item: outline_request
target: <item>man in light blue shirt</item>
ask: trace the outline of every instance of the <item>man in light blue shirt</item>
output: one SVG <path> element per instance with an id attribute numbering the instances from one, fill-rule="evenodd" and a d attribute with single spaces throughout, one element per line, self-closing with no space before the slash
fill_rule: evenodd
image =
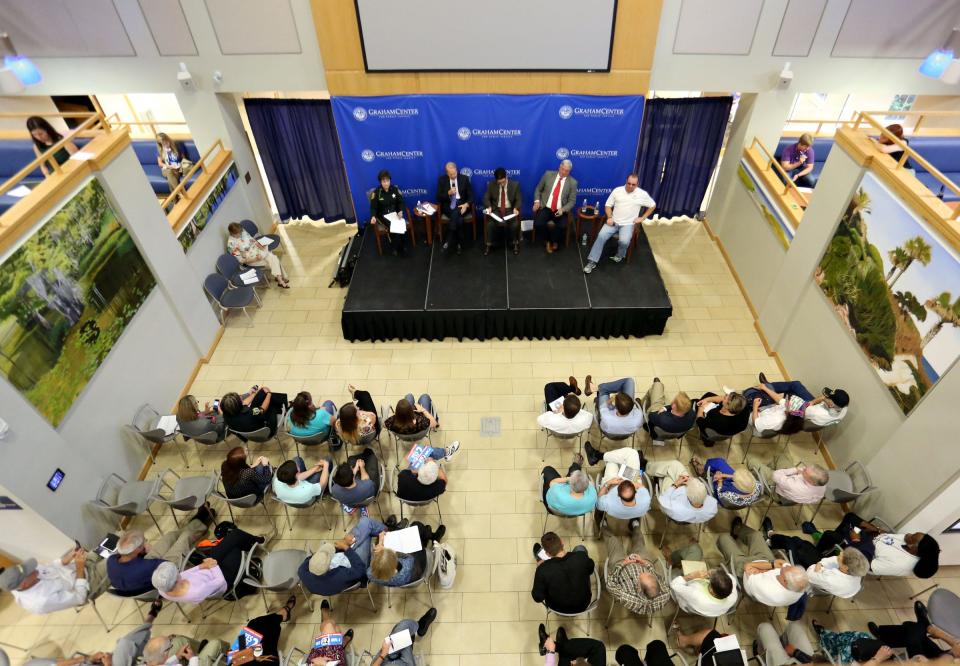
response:
<path id="1" fill-rule="evenodd" d="M 606 464 L 598 495 L 596 520 L 601 520 L 603 511 L 610 517 L 626 520 L 639 519 L 649 511 L 651 499 L 650 494 L 642 481 L 642 471 L 646 465 L 639 452 L 630 447 L 624 447 L 601 454 L 589 442 L 584 445 L 588 462 L 593 466 L 602 461 Z"/>
<path id="2" fill-rule="evenodd" d="M 642 410 L 635 400 L 635 382 L 633 378 L 625 378 L 597 385 L 592 380 L 592 376 L 587 374 L 585 394 L 588 396 L 597 391 L 596 401 L 599 427 L 606 433 L 612 435 L 630 435 L 636 432 L 643 424 L 643 414 Z"/>
<path id="3" fill-rule="evenodd" d="M 300 505 L 309 503 L 313 498 L 322 496 L 329 479 L 329 472 L 332 466 L 332 459 L 328 457 L 323 459 L 316 465 L 307 469 L 302 458 L 297 457 L 292 460 L 286 461 L 278 467 L 273 482 L 273 491 L 277 498 L 286 504 L 293 504 Z"/>

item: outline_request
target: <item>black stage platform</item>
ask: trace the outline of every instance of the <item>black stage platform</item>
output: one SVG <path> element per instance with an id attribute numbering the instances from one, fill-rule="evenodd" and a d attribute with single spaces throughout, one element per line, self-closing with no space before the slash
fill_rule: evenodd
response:
<path id="1" fill-rule="evenodd" d="M 607 258 L 616 252 L 616 236 L 606 244 L 603 260 L 590 276 L 581 272 L 590 246 L 573 245 L 548 256 L 540 242 L 535 246 L 523 241 L 519 256 L 502 246 L 483 257 L 481 240 L 465 242 L 462 255 L 441 252 L 439 242 L 407 249 L 406 257 L 394 257 L 385 246 L 384 256 L 378 256 L 372 230 L 365 234 L 342 314 L 342 331 L 346 340 L 438 340 L 447 337 L 479 339 L 500 338 L 556 338 L 638 336 L 661 334 L 673 310 L 642 225 L 630 263 L 615 264 Z M 463 234 L 469 239 L 469 226 Z"/>

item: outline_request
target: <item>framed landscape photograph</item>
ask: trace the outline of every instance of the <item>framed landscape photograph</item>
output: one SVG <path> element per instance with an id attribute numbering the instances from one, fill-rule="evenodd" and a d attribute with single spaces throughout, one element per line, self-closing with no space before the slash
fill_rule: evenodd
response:
<path id="1" fill-rule="evenodd" d="M 94 177 L 32 234 L 0 259 L 0 373 L 56 428 L 108 355 L 157 282 L 127 230 L 123 226 L 99 182 Z"/>
<path id="2" fill-rule="evenodd" d="M 872 367 L 905 414 L 909 413 L 923 397 L 955 363 L 960 351 L 960 260 L 955 249 L 924 221 L 914 214 L 872 174 L 867 172 L 849 204 L 815 274 L 815 279 L 845 326 L 855 338 Z"/>

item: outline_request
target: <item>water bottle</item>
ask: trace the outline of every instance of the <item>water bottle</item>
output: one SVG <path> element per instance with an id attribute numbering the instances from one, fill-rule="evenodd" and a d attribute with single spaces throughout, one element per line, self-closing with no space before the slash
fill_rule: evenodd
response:
<path id="1" fill-rule="evenodd" d="M 583 200 L 583 202 L 581 208 L 581 210 L 586 210 L 587 206 L 587 201 L 585 197 Z"/>
<path id="2" fill-rule="evenodd" d="M 421 201 L 419 200 L 417 200 L 415 209 L 417 212 L 421 212 L 422 208 L 421 207 Z"/>
<path id="3" fill-rule="evenodd" d="M 600 209 L 599 203 L 598 199 L 595 204 L 595 214 L 598 214 Z"/>
<path id="4" fill-rule="evenodd" d="M 581 242 L 582 246 L 586 247 L 588 243 L 588 235 L 586 232 L 582 234 L 582 237 Z"/>

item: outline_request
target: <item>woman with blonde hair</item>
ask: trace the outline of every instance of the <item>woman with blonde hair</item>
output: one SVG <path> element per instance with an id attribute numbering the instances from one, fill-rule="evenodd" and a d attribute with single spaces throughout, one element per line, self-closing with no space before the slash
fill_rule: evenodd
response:
<path id="1" fill-rule="evenodd" d="M 192 395 L 186 395 L 179 400 L 176 415 L 179 431 L 187 438 L 194 438 L 210 432 L 216 432 L 216 441 L 223 441 L 225 434 L 226 424 L 217 407 L 211 408 L 209 403 L 205 403 L 204 410 L 200 410 L 198 400 Z"/>
<path id="2" fill-rule="evenodd" d="M 244 265 L 255 267 L 267 267 L 281 288 L 289 288 L 290 286 L 278 257 L 271 252 L 269 248 L 263 245 L 258 239 L 254 239 L 238 222 L 228 224 L 227 252 L 235 257 Z"/>
<path id="3" fill-rule="evenodd" d="M 189 160 L 181 145 L 173 140 L 165 133 L 158 133 L 157 138 L 157 160 L 163 175 L 167 180 L 171 192 L 178 186 L 182 178 L 186 176 L 194 164 Z"/>
<path id="4" fill-rule="evenodd" d="M 728 507 L 745 507 L 756 503 L 760 498 L 762 491 L 762 485 L 746 467 L 733 468 L 724 458 L 710 458 L 705 463 L 694 457 L 690 462 L 696 474 L 704 478 L 712 493 L 721 505 Z"/>
<path id="5" fill-rule="evenodd" d="M 338 417 L 334 426 L 336 434 L 342 442 L 352 445 L 360 445 L 364 438 L 380 433 L 381 426 L 378 419 L 376 407 L 369 392 L 357 389 L 351 385 L 347 386 L 353 400 L 341 406 Z"/>
<path id="6" fill-rule="evenodd" d="M 378 585 L 388 587 L 399 587 L 417 580 L 422 577 L 426 564 L 426 549 L 432 547 L 433 542 L 439 542 L 445 533 L 446 529 L 442 524 L 434 531 L 431 527 L 419 522 L 413 522 L 410 526 L 418 528 L 421 542 L 424 549 L 412 554 L 399 553 L 384 546 L 386 531 L 380 533 L 377 542 L 373 544 L 370 565 L 367 572 L 369 581 Z"/>

